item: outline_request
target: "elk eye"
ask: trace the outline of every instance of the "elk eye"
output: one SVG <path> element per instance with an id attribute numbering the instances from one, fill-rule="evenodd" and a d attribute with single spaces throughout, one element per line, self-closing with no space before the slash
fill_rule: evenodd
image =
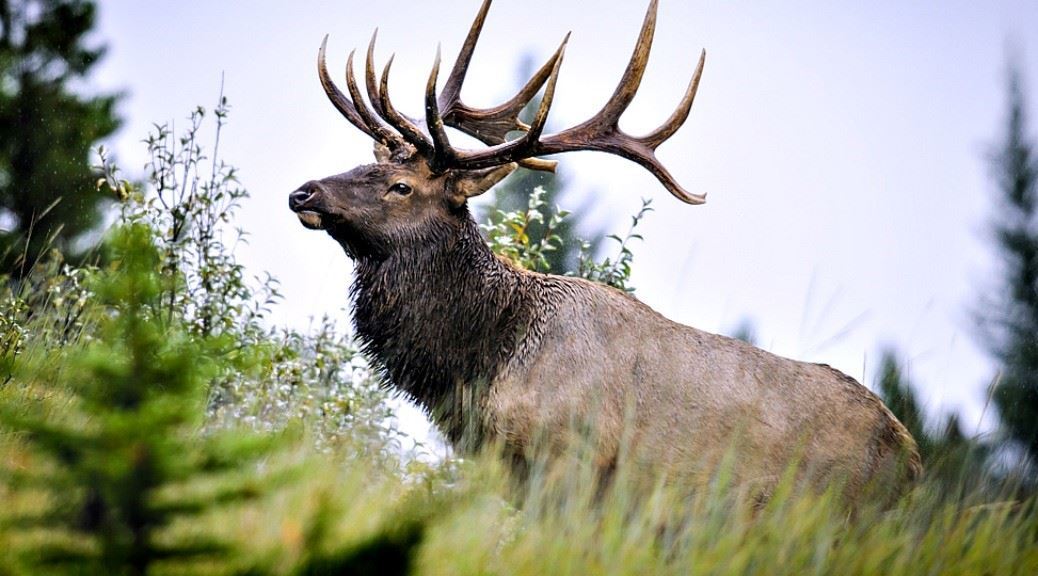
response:
<path id="1" fill-rule="evenodd" d="M 412 188 L 404 182 L 398 182 L 389 187 L 389 191 L 398 194 L 402 196 L 406 196 L 412 192 Z"/>

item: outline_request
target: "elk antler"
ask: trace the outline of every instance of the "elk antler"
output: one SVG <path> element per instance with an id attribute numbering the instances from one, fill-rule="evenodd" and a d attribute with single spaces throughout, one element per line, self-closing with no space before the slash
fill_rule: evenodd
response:
<path id="1" fill-rule="evenodd" d="M 555 66 L 559 53 L 549 60 L 534 74 L 523 88 L 507 102 L 489 109 L 478 109 L 465 105 L 460 99 L 460 91 L 492 0 L 484 0 L 467 36 L 438 100 L 438 105 L 445 125 L 456 128 L 490 145 L 500 144 L 506 142 L 506 135 L 512 131 L 526 131 L 530 127 L 517 118 L 545 83 Z M 553 172 L 558 162 L 531 158 L 520 163 L 528 168 Z"/>
<path id="2" fill-rule="evenodd" d="M 352 101 L 341 92 L 331 79 L 327 69 L 325 55 L 328 36 L 326 35 L 323 40 L 318 55 L 318 74 L 323 88 L 331 102 L 342 115 L 356 127 L 373 138 L 385 144 L 380 135 L 373 131 L 361 116 L 357 108 Z"/>
<path id="3" fill-rule="evenodd" d="M 698 204 L 705 202 L 705 195 L 692 194 L 684 190 L 655 156 L 655 149 L 676 132 L 687 118 L 697 92 L 705 61 L 705 50 L 701 54 L 698 65 L 679 106 L 664 124 L 646 136 L 633 138 L 618 127 L 620 117 L 633 99 L 641 80 L 648 58 L 655 26 L 658 0 L 651 0 L 635 49 L 626 70 L 612 97 L 600 111 L 584 123 L 541 139 L 535 134 L 543 125 L 555 83 L 558 65 L 561 61 L 561 48 L 539 112 L 531 128 L 523 137 L 482 150 L 470 151 L 453 150 L 439 154 L 450 158 L 453 168 L 480 168 L 515 161 L 533 156 L 555 154 L 579 150 L 597 150 L 622 156 L 638 163 L 650 171 L 677 198 L 687 203 Z"/>
<path id="4" fill-rule="evenodd" d="M 388 77 L 393 58 L 388 61 L 377 86 L 373 66 L 374 34 L 368 49 L 366 67 L 366 89 L 375 113 L 400 134 L 394 133 L 364 105 L 352 73 L 352 52 L 347 64 L 347 82 L 352 100 L 341 93 L 328 78 L 324 62 L 324 43 L 319 53 L 319 71 L 324 89 L 335 106 L 352 123 L 373 138 L 393 150 L 409 145 L 419 152 L 437 173 L 451 169 L 477 169 L 514 162 L 533 169 L 554 171 L 556 163 L 535 157 L 581 150 L 602 151 L 632 160 L 650 171 L 675 197 L 689 204 L 705 203 L 705 195 L 693 194 L 682 188 L 655 155 L 655 150 L 675 133 L 687 119 L 697 91 L 705 62 L 705 50 L 701 53 L 697 67 L 677 108 L 663 125 L 645 136 L 633 137 L 619 129 L 619 120 L 635 96 L 646 66 L 655 28 L 658 0 L 651 1 L 630 61 L 614 93 L 601 110 L 585 122 L 558 133 L 541 137 L 553 97 L 569 33 L 554 54 L 512 99 L 496 107 L 483 109 L 469 107 L 460 101 L 460 91 L 491 1 L 484 0 L 440 96 L 435 95 L 440 62 L 439 48 L 426 86 L 425 107 L 425 131 L 413 120 L 401 114 L 393 107 L 388 95 Z M 451 145 L 445 127 L 453 127 L 480 140 L 490 147 L 480 150 L 457 149 Z M 543 85 L 544 91 L 537 113 L 529 126 L 517 118 Z M 513 140 L 505 139 L 511 131 L 524 131 L 523 135 Z"/>
<path id="5" fill-rule="evenodd" d="M 505 143 L 508 132 L 529 130 L 528 126 L 517 117 L 544 84 L 555 65 L 558 54 L 547 62 L 541 68 L 513 98 L 501 105 L 487 109 L 469 107 L 460 100 L 460 89 L 463 82 L 491 0 L 485 0 L 472 26 L 438 103 L 443 124 L 460 130 L 490 145 Z M 416 121 L 398 112 L 389 100 L 388 89 L 388 77 L 393 59 L 392 55 L 383 70 L 381 81 L 377 89 L 374 75 L 373 54 L 377 31 L 368 46 L 366 82 L 368 97 L 377 113 L 402 134 L 403 138 L 428 158 L 435 158 L 434 142 L 422 132 Z M 519 164 L 527 168 L 545 171 L 554 171 L 558 162 L 532 158 L 518 159 Z"/>
<path id="6" fill-rule="evenodd" d="M 470 168 L 460 161 L 460 155 L 467 152 L 455 149 L 450 143 L 445 128 L 446 123 L 440 111 L 435 89 L 440 63 L 440 51 L 438 47 L 435 61 L 426 86 L 426 123 L 431 133 L 436 152 L 430 160 L 433 170 L 444 170 L 452 168 Z M 568 33 L 562 43 L 549 62 L 552 66 L 538 111 L 531 125 L 527 126 L 515 119 L 516 125 L 526 129 L 526 133 L 518 139 L 505 143 L 502 135 L 501 144 L 489 149 L 494 149 L 503 146 L 512 146 L 526 153 L 542 132 L 552 100 L 564 49 L 569 37 Z M 515 162 L 523 163 L 537 154 L 531 153 L 515 154 L 513 158 L 504 159 L 482 164 L 480 168 Z M 460 124 L 454 122 L 453 126 L 461 128 Z M 554 162 L 550 162 L 550 169 L 554 169 Z M 480 122 L 476 121 L 472 123 L 479 127 Z M 476 131 L 475 127 L 469 126 L 469 130 Z"/>

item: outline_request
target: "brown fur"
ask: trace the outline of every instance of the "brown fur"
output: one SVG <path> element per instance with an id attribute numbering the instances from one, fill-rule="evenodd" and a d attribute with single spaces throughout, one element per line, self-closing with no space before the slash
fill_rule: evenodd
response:
<path id="1" fill-rule="evenodd" d="M 361 166 L 348 173 L 307 184 L 292 195 L 291 205 L 307 226 L 325 229 L 357 263 L 352 291 L 354 324 L 365 349 L 393 387 L 425 409 L 454 445 L 466 451 L 496 440 L 517 457 L 565 451 L 576 441 L 591 441 L 595 461 L 606 474 L 622 457 L 648 479 L 663 477 L 697 486 L 708 480 L 727 453 L 736 454 L 732 472 L 736 485 L 751 487 L 758 499 L 765 499 L 790 462 L 797 459 L 804 474 L 819 486 L 841 481 L 852 497 L 876 482 L 895 493 L 922 472 L 915 443 L 906 429 L 871 391 L 829 366 L 787 360 L 737 340 L 674 323 L 622 291 L 580 279 L 540 274 L 516 268 L 492 255 L 467 209 L 465 198 L 488 188 L 514 167 L 433 174 L 420 159 Z M 395 192 L 392 185 L 403 182 L 412 189 L 407 195 Z"/>

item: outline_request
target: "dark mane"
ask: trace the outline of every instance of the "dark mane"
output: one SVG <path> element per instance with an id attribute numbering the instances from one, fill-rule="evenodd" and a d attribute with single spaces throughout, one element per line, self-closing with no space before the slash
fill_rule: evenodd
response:
<path id="1" fill-rule="evenodd" d="M 429 412 L 444 429 L 451 441 L 458 442 L 467 424 L 458 420 L 458 415 L 475 413 L 471 408 L 481 405 L 490 383 L 507 361 L 514 356 L 517 346 L 536 316 L 528 291 L 533 278 L 499 260 L 492 254 L 467 210 L 450 226 L 435 230 L 419 250 L 394 251 L 385 258 L 358 259 L 351 291 L 354 326 L 366 352 L 393 385 Z"/>

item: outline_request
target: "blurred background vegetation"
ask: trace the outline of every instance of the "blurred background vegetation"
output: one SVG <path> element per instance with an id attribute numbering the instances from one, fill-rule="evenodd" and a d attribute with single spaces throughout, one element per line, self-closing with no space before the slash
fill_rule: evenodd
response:
<path id="1" fill-rule="evenodd" d="M 60 250 L 68 260 L 78 262 L 98 239 L 107 198 L 92 184 L 97 177 L 89 167 L 91 149 L 99 140 L 112 134 L 120 124 L 116 111 L 118 95 L 85 95 L 71 88 L 87 77 L 104 53 L 104 46 L 90 46 L 85 39 L 94 26 L 96 9 L 93 2 L 2 0 L 0 4 L 0 271 L 20 277 L 33 263 L 25 261 L 52 247 Z"/>
<path id="2" fill-rule="evenodd" d="M 711 492 L 689 501 L 661 489 L 645 499 L 626 489 L 622 477 L 606 495 L 596 493 L 586 467 L 514 487 L 493 455 L 465 460 L 402 434 L 388 394 L 350 336 L 327 317 L 305 332 L 272 325 L 266 318 L 279 299 L 277 279 L 249 277 L 234 255 L 245 233 L 234 228 L 235 214 L 249 193 L 220 154 L 220 135 L 232 109 L 221 93 L 213 109 L 196 108 L 179 132 L 160 124 L 145 139 L 149 160 L 143 174 L 125 178 L 97 144 L 118 126 L 117 95 L 83 96 L 73 89 L 104 53 L 83 43 L 95 19 L 92 1 L 0 0 L 0 362 L 0 573 L 443 574 L 659 573 L 1038 574 L 1038 515 L 1034 498 L 1038 457 L 1038 167 L 1019 75 L 1009 66 L 1005 122 L 991 149 L 992 249 L 1003 261 L 1003 274 L 977 300 L 977 335 L 1001 366 L 989 389 L 991 429 L 928 413 L 917 399 L 910 366 L 893 348 L 885 352 L 874 388 L 917 438 L 927 472 L 925 482 L 891 510 L 863 510 L 850 518 L 830 494 L 799 493 L 791 483 L 761 512 L 747 511 L 726 489 L 722 473 Z M 628 290 L 638 225 L 651 209 L 646 203 L 627 229 L 614 236 L 587 226 L 584 207 L 568 213 L 557 206 L 570 200 L 565 183 L 547 174 L 521 171 L 501 186 L 480 219 L 494 250 L 528 269 L 578 275 Z M 754 329 L 748 320 L 733 335 L 752 342 Z"/>

